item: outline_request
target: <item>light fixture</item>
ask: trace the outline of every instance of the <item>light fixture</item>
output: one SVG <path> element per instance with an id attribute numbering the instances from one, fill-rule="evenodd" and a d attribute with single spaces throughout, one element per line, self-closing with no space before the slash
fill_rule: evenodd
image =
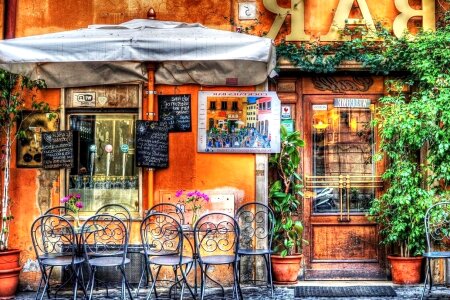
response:
<path id="1" fill-rule="evenodd" d="M 152 8 L 150 8 L 147 12 L 147 18 L 151 20 L 157 19 L 156 18 L 156 13 L 154 9 Z"/>
<path id="2" fill-rule="evenodd" d="M 355 118 L 351 118 L 350 121 L 350 131 L 353 132 L 357 132 L 358 125 L 357 123 L 357 119 Z"/>
<path id="3" fill-rule="evenodd" d="M 321 121 L 320 120 L 317 124 L 313 124 L 313 127 L 318 130 L 322 130 L 326 129 L 329 125 L 328 123 L 324 123 Z"/>

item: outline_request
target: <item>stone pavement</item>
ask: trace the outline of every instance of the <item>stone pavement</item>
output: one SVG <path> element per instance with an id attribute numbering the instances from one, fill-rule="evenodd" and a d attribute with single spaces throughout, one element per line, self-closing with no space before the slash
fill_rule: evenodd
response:
<path id="1" fill-rule="evenodd" d="M 422 292 L 422 285 L 395 285 L 390 282 L 377 281 L 375 282 L 360 282 L 355 281 L 351 282 L 329 281 L 301 281 L 299 285 L 345 286 L 356 285 L 392 285 L 398 296 L 385 299 L 419 299 Z M 275 300 L 296 299 L 300 298 L 294 298 L 294 287 L 290 286 L 276 286 L 274 298 L 270 297 L 270 291 L 265 287 L 258 287 L 246 285 L 242 287 L 244 300 L 266 300 L 270 299 Z M 432 295 L 425 299 L 432 300 L 450 300 L 450 288 L 440 286 L 433 289 Z M 103 291 L 94 292 L 93 299 L 104 300 L 113 300 L 120 299 L 120 290 L 116 289 L 111 289 L 109 297 L 106 297 L 106 293 Z M 17 300 L 34 299 L 36 293 L 32 292 L 19 292 L 16 297 Z M 210 295 L 205 299 L 220 299 L 216 289 L 208 289 L 206 294 Z M 322 300 L 349 300 L 349 298 L 324 298 L 302 298 L 309 300 L 313 299 Z M 359 298 L 350 298 L 350 299 L 367 300 L 380 300 L 384 297 L 369 297 Z M 134 297 L 135 295 L 133 291 L 134 299 L 146 299 L 146 290 L 142 290 L 139 297 Z M 57 299 L 70 299 L 72 294 L 66 293 Z M 230 289 L 227 290 L 228 299 L 232 299 L 232 294 Z M 187 297 L 189 292 L 186 292 L 184 299 L 190 299 L 193 297 Z"/>

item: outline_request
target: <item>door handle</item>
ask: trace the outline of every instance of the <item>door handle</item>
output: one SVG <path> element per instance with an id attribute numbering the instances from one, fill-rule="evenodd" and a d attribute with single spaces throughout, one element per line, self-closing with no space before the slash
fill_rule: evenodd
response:
<path id="1" fill-rule="evenodd" d="M 338 222 L 347 222 L 347 223 L 351 221 L 350 216 L 350 192 L 349 194 L 350 188 L 350 178 L 348 174 L 345 179 L 344 181 L 344 175 L 340 175 L 339 178 L 339 186 L 340 214 L 338 218 Z M 347 190 L 346 191 L 345 196 L 346 210 L 345 214 L 343 209 L 344 205 L 343 189 Z"/>

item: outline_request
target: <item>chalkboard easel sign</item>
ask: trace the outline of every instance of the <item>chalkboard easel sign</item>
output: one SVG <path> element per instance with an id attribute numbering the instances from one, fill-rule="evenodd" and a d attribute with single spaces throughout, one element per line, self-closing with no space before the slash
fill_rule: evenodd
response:
<path id="1" fill-rule="evenodd" d="M 169 132 L 191 132 L 191 106 L 190 108 L 191 94 L 181 94 L 179 95 L 158 95 L 158 111 L 159 121 L 166 122 L 168 125 Z"/>
<path id="2" fill-rule="evenodd" d="M 72 168 L 73 164 L 73 131 L 53 131 L 51 132 L 42 132 L 42 152 L 43 158 L 42 165 L 44 169 Z"/>
<path id="3" fill-rule="evenodd" d="M 168 128 L 166 122 L 137 120 L 136 123 L 136 164 L 138 167 L 153 168 L 167 168 L 169 159 L 168 148 L 169 139 L 168 132 Z"/>

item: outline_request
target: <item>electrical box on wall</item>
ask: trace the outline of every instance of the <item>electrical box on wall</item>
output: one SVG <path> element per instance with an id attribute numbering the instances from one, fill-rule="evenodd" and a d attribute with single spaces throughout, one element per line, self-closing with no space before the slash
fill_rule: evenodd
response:
<path id="1" fill-rule="evenodd" d="M 234 195 L 232 194 L 221 194 L 219 195 L 211 195 L 210 198 L 211 203 L 226 202 L 226 201 L 228 202 L 229 201 L 234 203 Z"/>

